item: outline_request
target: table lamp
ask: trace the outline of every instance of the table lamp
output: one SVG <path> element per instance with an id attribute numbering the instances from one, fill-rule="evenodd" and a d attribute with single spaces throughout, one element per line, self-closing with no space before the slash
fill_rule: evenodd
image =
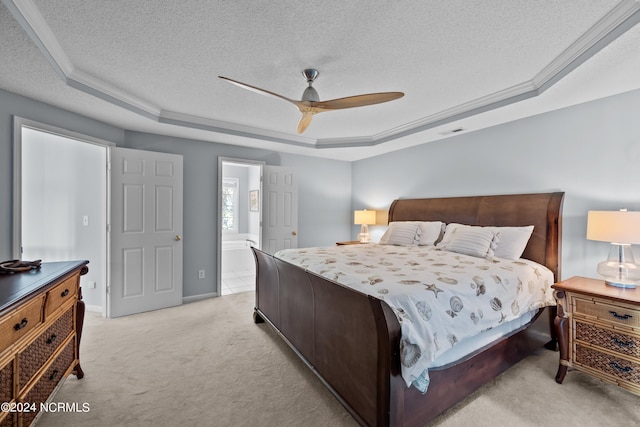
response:
<path id="1" fill-rule="evenodd" d="M 611 243 L 608 259 L 598 264 L 597 271 L 604 278 L 607 285 L 625 288 L 635 288 L 640 280 L 640 266 L 635 262 L 631 245 L 640 243 L 640 212 L 630 212 L 626 210 L 618 211 L 589 211 L 587 221 L 587 239 L 591 240 L 604 241 Z"/>
<path id="2" fill-rule="evenodd" d="M 370 242 L 370 235 L 368 229 L 368 225 L 372 225 L 376 223 L 376 212 L 367 210 L 355 210 L 354 213 L 354 224 L 361 225 L 361 230 L 358 236 L 358 240 L 362 243 L 366 243 Z"/>

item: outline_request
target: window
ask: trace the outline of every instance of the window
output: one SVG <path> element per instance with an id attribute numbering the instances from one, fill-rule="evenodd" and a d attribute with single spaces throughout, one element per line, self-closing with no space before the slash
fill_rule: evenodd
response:
<path id="1" fill-rule="evenodd" d="M 223 178 L 222 199 L 222 232 L 238 232 L 238 205 L 239 199 L 238 192 L 239 180 L 236 178 Z"/>

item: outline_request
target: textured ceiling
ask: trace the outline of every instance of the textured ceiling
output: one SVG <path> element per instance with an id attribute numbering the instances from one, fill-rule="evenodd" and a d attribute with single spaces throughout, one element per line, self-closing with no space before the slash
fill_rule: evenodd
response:
<path id="1" fill-rule="evenodd" d="M 0 87 L 123 128 L 291 152 L 353 160 L 449 136 L 452 129 L 463 128 L 465 132 L 626 91 L 640 88 L 640 3 L 635 0 L 524 0 L 370 1 L 327 0 L 316 4 L 294 0 L 259 2 L 253 0 L 215 1 L 19 0 L 3 0 L 0 11 Z M 299 100 L 306 85 L 300 70 L 314 66 L 321 72 L 314 86 L 323 100 L 374 92 L 403 91 L 404 98 L 383 104 L 318 114 L 303 135 L 295 133 L 300 114 L 290 103 L 241 89 L 216 77 L 222 75 Z"/>

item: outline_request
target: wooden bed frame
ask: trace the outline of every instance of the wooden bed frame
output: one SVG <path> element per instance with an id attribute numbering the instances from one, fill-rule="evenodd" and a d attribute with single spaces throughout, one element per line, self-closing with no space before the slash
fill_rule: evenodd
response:
<path id="1" fill-rule="evenodd" d="M 458 361 L 443 367 L 429 370 L 431 382 L 425 395 L 413 387 L 408 388 L 401 377 L 399 356 L 400 326 L 394 313 L 385 302 L 346 287 L 314 274 L 253 248 L 257 268 L 254 322 L 268 322 L 320 379 L 361 425 L 382 426 L 416 426 L 425 424 L 543 345 L 555 348 L 553 324 L 556 308 L 543 310 L 528 325 Z M 554 273 L 556 282 L 560 280 L 561 214 L 564 192 L 549 193 L 421 199 L 398 199 L 393 202 L 389 211 L 389 222 L 410 220 L 454 222 L 473 225 L 522 226 L 535 225 L 534 231 L 523 256 L 546 266 Z"/>

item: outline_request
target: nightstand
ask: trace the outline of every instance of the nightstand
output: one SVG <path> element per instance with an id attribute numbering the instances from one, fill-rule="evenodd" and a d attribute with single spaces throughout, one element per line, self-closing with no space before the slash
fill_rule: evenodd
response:
<path id="1" fill-rule="evenodd" d="M 354 240 L 356 241 L 350 241 L 336 242 L 336 245 L 340 246 L 345 245 L 349 245 L 360 244 L 362 243 L 358 240 Z"/>
<path id="2" fill-rule="evenodd" d="M 552 285 L 558 305 L 557 316 L 554 322 L 560 349 L 560 362 L 555 382 L 562 383 L 568 368 L 575 369 L 624 388 L 640 396 L 640 289 L 625 289 L 605 285 L 604 281 L 580 277 L 573 277 L 567 280 Z"/>

